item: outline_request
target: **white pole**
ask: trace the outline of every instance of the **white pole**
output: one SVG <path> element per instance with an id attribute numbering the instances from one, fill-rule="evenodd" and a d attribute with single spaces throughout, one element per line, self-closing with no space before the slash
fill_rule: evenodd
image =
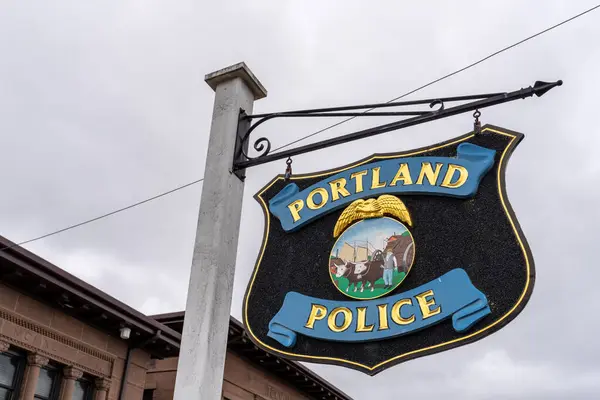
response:
<path id="1" fill-rule="evenodd" d="M 207 75 L 204 80 L 215 92 L 215 97 L 195 243 L 176 380 L 174 400 L 205 400 L 221 399 L 223 378 L 233 285 L 244 184 L 236 175 L 231 172 L 236 140 L 239 114 L 241 108 L 248 114 L 252 113 L 254 101 L 266 96 L 266 90 L 243 62 Z"/>

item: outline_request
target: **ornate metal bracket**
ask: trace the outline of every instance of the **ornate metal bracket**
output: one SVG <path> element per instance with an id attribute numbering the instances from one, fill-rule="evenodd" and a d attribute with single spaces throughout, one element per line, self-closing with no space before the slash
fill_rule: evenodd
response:
<path id="1" fill-rule="evenodd" d="M 236 147 L 233 163 L 233 171 L 242 181 L 245 177 L 245 169 L 251 167 L 356 140 L 468 112 L 508 102 L 534 96 L 540 97 L 552 88 L 562 85 L 562 79 L 555 82 L 548 82 L 536 81 L 533 86 L 510 92 L 492 93 L 421 100 L 360 105 L 329 108 L 312 109 L 262 114 L 247 115 L 242 109 L 240 114 Z M 253 147 L 259 154 L 252 157 L 248 155 L 250 135 L 257 127 L 270 120 L 277 118 L 328 117 L 380 117 L 383 116 L 399 116 L 408 117 L 401 120 L 295 148 L 271 154 L 271 144 L 267 137 L 260 137 L 254 141 Z M 428 104 L 431 110 L 415 111 L 368 112 L 373 109 L 414 106 Z M 446 104 L 462 102 L 463 103 L 446 109 Z M 252 120 L 258 121 L 251 125 Z M 365 110 L 359 112 L 355 110 Z"/>

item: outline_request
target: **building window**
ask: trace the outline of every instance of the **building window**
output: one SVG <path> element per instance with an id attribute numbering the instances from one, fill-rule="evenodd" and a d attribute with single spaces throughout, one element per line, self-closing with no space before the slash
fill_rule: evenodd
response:
<path id="1" fill-rule="evenodd" d="M 49 365 L 47 367 L 41 368 L 37 384 L 34 398 L 40 400 L 54 400 L 58 398 L 59 387 L 58 383 L 60 379 L 59 370 Z"/>
<path id="2" fill-rule="evenodd" d="M 87 379 L 83 378 L 75 381 L 75 385 L 72 400 L 92 400 L 93 385 L 91 381 Z"/>
<path id="3" fill-rule="evenodd" d="M 25 358 L 17 353 L 5 352 L 0 354 L 0 400 L 16 400 L 18 395 L 17 391 L 23 374 L 25 363 Z"/>

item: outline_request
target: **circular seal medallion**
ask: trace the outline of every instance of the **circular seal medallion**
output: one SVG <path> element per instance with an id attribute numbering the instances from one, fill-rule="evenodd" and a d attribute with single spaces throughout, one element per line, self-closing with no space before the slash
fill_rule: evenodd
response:
<path id="1" fill-rule="evenodd" d="M 344 294 L 355 299 L 373 299 L 386 295 L 399 286 L 409 273 L 413 263 L 415 254 L 415 245 L 413 237 L 407 227 L 398 220 L 387 217 L 381 217 L 362 220 L 348 227 L 338 238 L 334 245 L 330 254 L 330 276 L 336 288 Z"/>

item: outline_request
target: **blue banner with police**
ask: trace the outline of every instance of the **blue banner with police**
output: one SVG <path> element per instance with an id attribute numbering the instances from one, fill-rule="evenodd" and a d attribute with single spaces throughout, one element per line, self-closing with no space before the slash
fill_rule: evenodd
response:
<path id="1" fill-rule="evenodd" d="M 454 269 L 435 280 L 406 292 L 376 300 L 362 301 L 334 301 L 315 298 L 292 292 L 288 293 L 281 308 L 269 323 L 268 336 L 276 340 L 286 347 L 293 347 L 298 334 L 326 340 L 348 342 L 360 342 L 390 338 L 407 334 L 437 323 L 451 317 L 453 328 L 458 332 L 465 331 L 478 321 L 490 313 L 486 296 L 473 286 L 464 269 Z"/>

